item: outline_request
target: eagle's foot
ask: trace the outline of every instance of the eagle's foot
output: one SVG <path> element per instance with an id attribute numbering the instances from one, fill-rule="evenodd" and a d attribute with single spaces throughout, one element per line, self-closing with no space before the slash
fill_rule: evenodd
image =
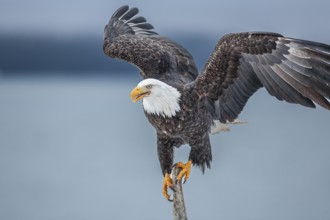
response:
<path id="1" fill-rule="evenodd" d="M 178 175 L 177 178 L 177 180 L 181 181 L 181 180 L 184 176 L 184 182 L 182 183 L 185 183 L 188 179 L 190 175 L 192 162 L 190 159 L 188 162 L 184 164 L 185 163 L 179 162 L 174 165 L 174 166 L 178 168 L 181 168 L 181 170 Z"/>
<path id="2" fill-rule="evenodd" d="M 173 187 L 173 183 L 171 178 L 169 174 L 167 173 L 165 173 L 163 184 L 163 187 L 162 192 L 164 196 L 167 200 L 172 202 L 173 200 L 170 199 L 170 195 L 168 193 L 167 189 L 169 188 L 173 190 L 174 191 L 175 191 Z"/>

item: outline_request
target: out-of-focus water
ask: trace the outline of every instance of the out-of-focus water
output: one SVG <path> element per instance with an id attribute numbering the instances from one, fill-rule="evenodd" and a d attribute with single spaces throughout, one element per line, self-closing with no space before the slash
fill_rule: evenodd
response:
<path id="1" fill-rule="evenodd" d="M 129 91 L 137 84 L 138 80 L 112 79 L 28 79 L 10 79 L 0 81 L 0 219 L 13 220 L 33 220 L 133 219 L 172 219 L 172 205 L 163 198 L 161 193 L 162 177 L 157 158 L 155 143 L 156 139 L 154 130 L 148 123 L 143 114 L 141 103 L 133 104 L 129 98 Z M 185 196 L 189 219 L 330 219 L 330 112 L 320 108 L 310 109 L 277 101 L 261 89 L 248 103 L 240 118 L 250 123 L 233 127 L 231 132 L 212 136 L 213 158 L 212 168 L 203 175 L 195 167 L 189 180 L 184 186 Z M 187 160 L 189 148 L 185 147 L 176 151 L 176 160 Z"/>

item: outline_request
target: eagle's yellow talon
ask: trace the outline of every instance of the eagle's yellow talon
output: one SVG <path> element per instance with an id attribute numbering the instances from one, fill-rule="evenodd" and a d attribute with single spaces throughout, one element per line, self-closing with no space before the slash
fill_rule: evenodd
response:
<path id="1" fill-rule="evenodd" d="M 163 184 L 163 187 L 162 192 L 165 198 L 170 201 L 173 201 L 171 200 L 170 200 L 170 196 L 167 191 L 168 188 L 171 188 L 173 191 L 173 185 L 172 180 L 169 174 L 167 173 L 165 173 Z"/>
<path id="2" fill-rule="evenodd" d="M 192 162 L 190 159 L 186 164 L 182 163 L 183 162 L 178 162 L 176 165 L 177 168 L 181 168 L 181 170 L 178 176 L 177 175 L 177 180 L 181 181 L 180 180 L 184 177 L 184 181 L 185 183 L 188 179 L 190 175 Z"/>

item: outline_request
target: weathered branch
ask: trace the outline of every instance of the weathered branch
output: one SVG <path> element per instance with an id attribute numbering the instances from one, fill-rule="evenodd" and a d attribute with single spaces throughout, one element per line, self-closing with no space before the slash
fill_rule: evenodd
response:
<path id="1" fill-rule="evenodd" d="M 181 168 L 174 167 L 172 173 L 172 177 L 173 187 L 175 191 L 173 193 L 173 210 L 174 220 L 186 220 L 188 219 L 186 211 L 186 207 L 185 207 L 183 191 L 182 186 L 182 181 L 178 181 L 176 180 Z"/>

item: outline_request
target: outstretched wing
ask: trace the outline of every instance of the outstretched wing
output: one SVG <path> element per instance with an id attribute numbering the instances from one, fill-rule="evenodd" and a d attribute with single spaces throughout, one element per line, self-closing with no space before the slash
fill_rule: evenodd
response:
<path id="1" fill-rule="evenodd" d="M 141 75 L 145 78 L 153 78 L 162 79 L 165 81 L 170 79 L 188 82 L 193 80 L 197 77 L 198 73 L 197 69 L 192 57 L 188 51 L 176 43 L 164 37 L 159 36 L 156 32 L 152 31 L 153 27 L 152 25 L 148 23 L 144 17 L 136 16 L 138 13 L 138 8 L 130 8 L 127 6 L 122 6 L 113 14 L 109 22 L 105 27 L 104 34 L 104 42 L 103 47 L 104 53 L 113 58 L 121 59 L 137 66 L 141 70 Z"/>
<path id="2" fill-rule="evenodd" d="M 203 72 L 196 80 L 193 85 L 200 97 L 204 98 L 215 118 L 218 118 L 221 122 L 232 121 L 239 115 L 249 98 L 255 92 L 261 87 L 265 87 L 269 94 L 280 100 L 284 100 L 290 103 L 297 103 L 309 107 L 315 107 L 315 103 L 325 108 L 330 110 L 330 104 L 326 98 L 330 99 L 330 45 L 284 37 L 278 34 L 272 33 L 257 33 L 249 33 L 229 34 L 220 39 Z"/>

